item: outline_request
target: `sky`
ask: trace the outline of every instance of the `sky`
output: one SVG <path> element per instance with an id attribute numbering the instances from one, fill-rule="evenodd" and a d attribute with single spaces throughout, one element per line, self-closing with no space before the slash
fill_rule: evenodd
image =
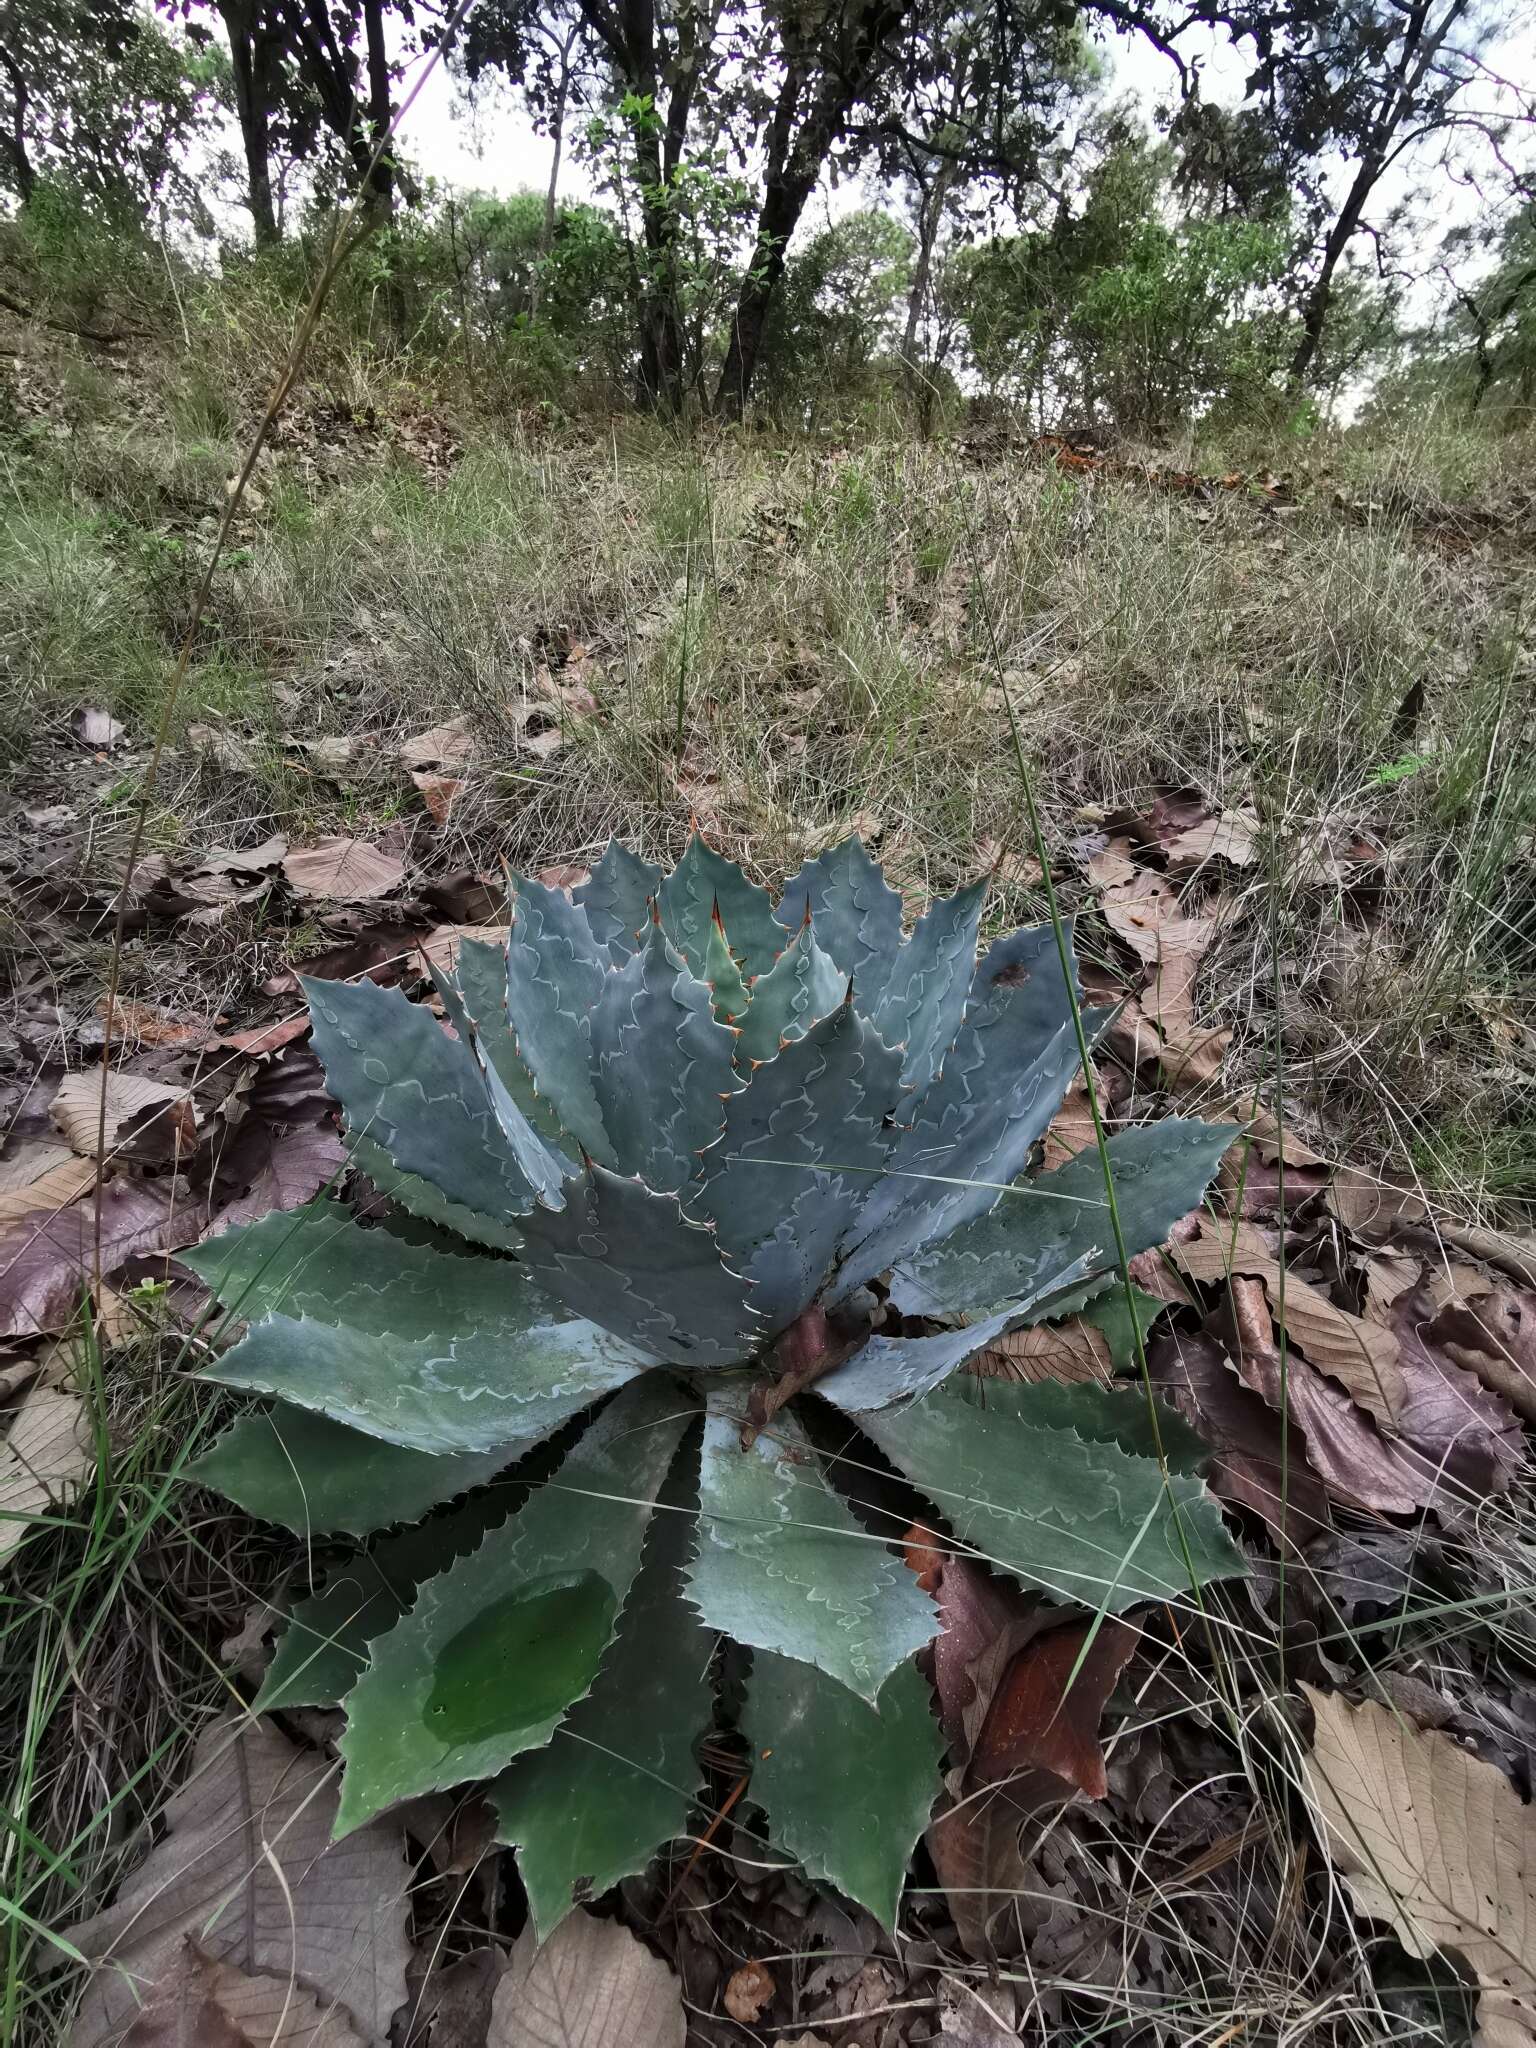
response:
<path id="1" fill-rule="evenodd" d="M 510 91 L 483 80 L 473 107 L 448 68 L 439 64 L 429 70 L 404 123 L 403 148 L 425 173 L 463 190 L 472 188 L 502 196 L 524 189 L 544 190 L 550 173 L 551 149 Z M 1176 75 L 1168 60 L 1141 36 L 1112 36 L 1104 50 L 1111 72 L 1111 91 L 1140 101 L 1151 127 L 1154 108 L 1176 91 Z M 1179 45 L 1186 58 L 1199 60 L 1205 97 L 1230 106 L 1242 101 L 1249 63 L 1246 49 L 1201 30 L 1186 36 Z M 1536 22 L 1530 0 L 1509 9 L 1505 36 L 1490 56 L 1505 76 L 1536 85 Z M 1426 214 L 1426 230 L 1435 240 L 1444 229 L 1475 216 L 1476 195 L 1450 179 L 1432 178 L 1432 204 Z M 853 180 L 834 185 L 825 178 L 800 232 L 805 235 L 870 201 L 870 191 Z M 1408 161 L 1384 179 L 1371 210 L 1379 216 L 1425 182 L 1426 164 Z M 560 188 L 565 198 L 591 198 L 595 188 L 578 151 L 566 147 Z M 1332 182 L 1342 184 L 1349 169 L 1341 160 L 1332 167 Z M 399 89 L 407 92 L 424 60 L 419 60 Z"/>

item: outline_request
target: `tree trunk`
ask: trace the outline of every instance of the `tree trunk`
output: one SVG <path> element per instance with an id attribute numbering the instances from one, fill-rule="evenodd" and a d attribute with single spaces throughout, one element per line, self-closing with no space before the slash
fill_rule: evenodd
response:
<path id="1" fill-rule="evenodd" d="M 537 323 L 542 295 L 543 271 L 553 248 L 558 215 L 558 192 L 563 150 L 563 136 L 569 89 L 572 54 L 576 32 L 572 29 L 560 51 L 560 69 L 550 127 L 552 147 L 552 161 L 546 193 L 543 219 L 530 288 L 530 323 Z"/>
<path id="2" fill-rule="evenodd" d="M 640 281 L 639 318 L 641 342 L 640 401 L 643 407 L 669 417 L 676 417 L 683 408 L 684 332 L 677 296 L 676 267 L 676 224 L 663 180 L 660 156 L 654 136 L 636 131 L 636 181 L 640 188 L 646 271 Z"/>
<path id="3" fill-rule="evenodd" d="M 1380 164 L 1363 163 L 1326 241 L 1320 270 L 1302 305 L 1302 333 L 1288 369 L 1288 388 L 1293 396 L 1299 394 L 1320 348 L 1332 296 L 1333 280 L 1339 263 L 1362 218 L 1367 201 L 1380 173 Z"/>
<path id="4" fill-rule="evenodd" d="M 787 246 L 813 189 L 803 179 L 770 178 L 762 206 L 753 253 L 740 287 L 725 360 L 715 395 L 714 411 L 727 422 L 741 421 L 762 349 L 769 311 L 786 266 Z"/>
<path id="5" fill-rule="evenodd" d="M 247 171 L 247 202 L 252 218 L 255 243 L 258 249 L 277 245 L 280 237 L 273 196 L 270 165 L 269 110 L 265 69 L 259 54 L 258 29 L 250 8 L 226 4 L 220 7 L 229 45 L 235 100 Z"/>
<path id="6" fill-rule="evenodd" d="M 16 62 L 7 54 L 0 57 L 11 88 L 11 122 L 2 140 L 19 196 L 23 206 L 31 199 L 36 189 L 37 177 L 26 145 L 26 121 L 30 98 L 24 75 Z"/>
<path id="7" fill-rule="evenodd" d="M 384 24 L 384 0 L 364 0 L 364 17 L 368 90 L 368 133 L 365 139 L 365 164 L 383 144 L 393 117 L 390 74 Z M 392 140 L 369 174 L 366 189 L 370 208 L 387 222 L 392 215 L 396 179 Z"/>
<path id="8" fill-rule="evenodd" d="M 1400 57 L 1393 69 L 1393 81 L 1362 145 L 1359 168 L 1326 243 L 1319 274 L 1303 304 L 1302 334 L 1289 366 L 1288 389 L 1297 396 L 1320 349 L 1338 263 L 1358 228 L 1378 179 L 1401 147 L 1396 140 L 1404 123 L 1420 111 L 1419 92 L 1450 30 L 1467 9 L 1470 0 L 1450 0 L 1438 25 L 1429 24 L 1431 0 L 1419 0 L 1407 10 Z"/>

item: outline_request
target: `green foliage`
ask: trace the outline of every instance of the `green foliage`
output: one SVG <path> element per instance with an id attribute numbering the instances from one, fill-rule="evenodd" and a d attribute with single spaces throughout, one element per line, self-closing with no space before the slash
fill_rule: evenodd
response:
<path id="1" fill-rule="evenodd" d="M 1132 431 L 1162 431 L 1209 407 L 1252 404 L 1283 363 L 1289 328 L 1276 299 L 1292 245 L 1284 221 L 1187 215 L 1170 226 L 1168 153 L 1132 138 L 1112 147 L 1086 182 L 1080 212 L 1061 211 L 1047 228 L 985 243 L 956 259 L 950 287 L 978 366 L 991 383 L 1029 398 L 1043 424 L 1064 412 Z"/>
<path id="2" fill-rule="evenodd" d="M 942 1382 L 997 1333 L 1103 1289 L 1113 1272 L 1105 1186 L 1094 1156 L 1029 1180 L 1037 1145 L 1076 1069 L 1075 990 L 1049 926 L 1010 934 L 976 958 L 982 887 L 961 888 L 905 930 L 900 898 L 856 839 L 807 862 L 776 899 L 697 839 L 668 876 L 614 845 L 575 898 L 517 880 L 507 949 L 467 948 L 441 991 L 455 1037 L 396 994 L 324 983 L 310 989 L 317 1042 L 358 1156 L 420 1215 L 516 1252 L 456 1249 L 429 1223 L 358 1224 L 339 1203 L 266 1218 L 191 1255 L 219 1298 L 250 1327 L 206 1376 L 276 1397 L 273 1409 L 241 1417 L 194 1474 L 295 1529 L 377 1535 L 295 1610 L 263 1697 L 345 1701 L 343 1825 L 419 1792 L 491 1776 L 503 1839 L 518 1846 L 541 1934 L 586 1892 L 634 1872 L 685 1825 L 699 1780 L 692 1745 L 710 1721 L 712 1643 L 751 1649 L 745 1723 L 761 1762 L 752 1787 L 774 1844 L 890 1921 L 908 1854 L 937 1794 L 941 1743 L 914 1660 L 938 1617 L 863 1504 L 860 1477 L 878 1448 L 930 1504 L 922 1510 L 1024 1585 L 1092 1611 L 1180 1601 L 1243 1567 L 1170 1416 L 1166 1468 L 1144 1404 L 1091 1389 L 998 1389 L 985 1403 Z M 1171 1122 L 1119 1138 L 1111 1162 L 1130 1252 L 1150 1247 L 1202 1196 L 1231 1131 Z M 818 1452 L 813 1416 L 766 1397 L 780 1376 L 844 1410 L 836 1459 Z"/>
<path id="3" fill-rule="evenodd" d="M 820 230 L 790 256 L 774 303 L 759 373 L 758 401 L 781 416 L 799 416 L 811 424 L 876 398 L 891 360 L 896 318 L 910 284 L 914 244 L 910 231 L 887 210 L 863 209 Z"/>

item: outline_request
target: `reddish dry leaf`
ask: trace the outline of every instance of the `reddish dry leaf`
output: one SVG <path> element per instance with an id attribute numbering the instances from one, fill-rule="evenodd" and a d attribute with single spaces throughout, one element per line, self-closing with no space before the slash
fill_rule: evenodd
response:
<path id="1" fill-rule="evenodd" d="M 1104 1797 L 1108 1785 L 1097 1732 L 1106 1702 L 1139 1639 L 1138 1631 L 1120 1620 L 1055 1628 L 1035 1638 L 1004 1662 L 970 1759 L 969 1783 L 997 1783 L 1020 1772 L 1045 1771 L 1094 1800 Z M 974 1671 L 979 1692 L 990 1672 L 985 1656 Z"/>
<path id="2" fill-rule="evenodd" d="M 772 1974 L 761 1960 L 751 1959 L 732 1974 L 725 1987 L 723 2001 L 727 2013 L 740 2024 L 748 2026 L 756 2024 L 775 1995 L 776 1986 Z"/>
<path id="3" fill-rule="evenodd" d="M 216 1235 L 275 1210 L 290 1210 L 314 1198 L 339 1175 L 349 1156 L 338 1132 L 329 1121 L 288 1126 L 248 1118 L 218 1157 L 218 1187 L 229 1196 L 217 1209 L 207 1234 Z"/>
<path id="4" fill-rule="evenodd" d="M 411 777 L 431 818 L 440 826 L 446 824 L 455 802 L 467 785 L 465 779 L 415 771 Z"/>
<path id="5" fill-rule="evenodd" d="M 1283 1284 L 1285 1329 L 1290 1344 L 1303 1352 L 1310 1363 L 1345 1387 L 1357 1403 L 1385 1426 L 1395 1425 L 1404 1394 L 1396 1337 L 1391 1330 L 1336 1307 L 1323 1292 L 1282 1267 L 1266 1241 L 1250 1224 L 1215 1225 L 1208 1220 L 1202 1223 L 1199 1237 L 1174 1248 L 1172 1255 L 1186 1276 L 1209 1284 L 1239 1273 L 1261 1281 L 1277 1315 Z"/>
<path id="6" fill-rule="evenodd" d="M 1145 849 L 1167 851 L 1181 836 L 1216 822 L 1211 807 L 1201 792 L 1190 786 L 1164 788 L 1158 792 L 1144 812 L 1137 814 L 1121 813 L 1116 821 L 1130 830 Z"/>
<path id="7" fill-rule="evenodd" d="M 304 899 L 345 903 L 373 901 L 402 886 L 405 873 L 402 861 L 357 838 L 331 837 L 309 848 L 291 850 L 282 862 L 282 872 L 292 889 Z"/>
<path id="8" fill-rule="evenodd" d="M 0 1231 L 0 1336 L 29 1337 L 66 1327 L 78 1314 L 95 1266 L 95 1200 L 88 1198 L 56 1214 L 24 1219 Z M 184 1202 L 174 1207 L 162 1183 L 117 1181 L 103 1188 L 101 1199 L 101 1272 L 107 1278 L 129 1258 L 173 1250 L 197 1241 L 207 1225 L 207 1212 L 200 1203 Z"/>
<path id="9" fill-rule="evenodd" d="M 1429 1341 L 1442 1350 L 1450 1362 L 1472 1372 L 1487 1387 L 1504 1398 L 1526 1421 L 1536 1423 L 1536 1293 L 1499 1286 L 1469 1302 L 1453 1302 L 1441 1310 L 1425 1333 Z"/>
<path id="10" fill-rule="evenodd" d="M 1168 1392 L 1183 1417 L 1212 1450 L 1209 1482 L 1218 1496 L 1257 1513 L 1277 1536 L 1287 1535 L 1297 1549 L 1330 1523 L 1328 1494 L 1310 1463 L 1300 1430 L 1291 1429 L 1282 1467 L 1280 1421 L 1259 1396 L 1237 1382 L 1222 1347 L 1209 1336 L 1175 1331 L 1155 1339 L 1147 1354 L 1152 1382 Z"/>
<path id="11" fill-rule="evenodd" d="M 1308 1146 L 1290 1125 L 1283 1125 L 1256 1100 L 1223 1105 L 1222 1118 L 1244 1126 L 1245 1134 L 1224 1156 L 1217 1176 L 1231 1212 L 1248 1217 L 1280 1217 L 1283 1161 L 1283 1202 L 1286 1215 L 1328 1190 L 1336 1172 L 1331 1162 Z"/>
<path id="12" fill-rule="evenodd" d="M 202 1042 L 206 1035 L 206 1026 L 181 1021 L 159 1007 L 119 996 L 115 1000 L 104 994 L 96 1007 L 105 1024 L 105 1042 L 109 1046 L 114 1038 L 132 1040 L 142 1045 L 154 1047 Z"/>
<path id="13" fill-rule="evenodd" d="M 569 891 L 583 884 L 590 879 L 590 869 L 578 862 L 552 865 L 535 871 L 533 878 L 552 890 Z"/>
<path id="14" fill-rule="evenodd" d="M 925 1839 L 936 1875 L 944 1891 L 961 1945 L 969 1955 L 988 1964 L 1019 1952 L 1023 1942 L 1016 1915 L 1005 1919 L 1011 1900 L 1027 1890 L 1030 1878 L 1021 1846 L 1021 1832 L 1030 1815 L 1009 1786 L 988 1786 L 969 1796 L 962 1789 L 963 1772 L 951 1771 L 945 1779 L 948 1802 L 929 1826 Z"/>
<path id="15" fill-rule="evenodd" d="M 252 1057 L 268 1057 L 304 1035 L 311 1027 L 307 1008 L 290 1017 L 265 1026 L 254 1027 L 211 1042 L 215 1048 L 242 1052 Z"/>
<path id="16" fill-rule="evenodd" d="M 1524 1437 L 1512 1407 L 1428 1337 L 1437 1320 L 1428 1287 L 1410 1285 L 1397 1288 L 1384 1312 L 1398 1341 L 1403 1393 L 1396 1422 L 1403 1438 L 1476 1497 L 1506 1490 L 1525 1460 Z"/>
<path id="17" fill-rule="evenodd" d="M 922 1587 L 937 1601 L 941 1626 L 929 1652 L 943 1731 L 952 1751 L 961 1758 L 969 1752 L 968 1721 L 975 1711 L 977 1688 L 971 1668 L 1004 1631 L 1027 1619 L 1038 1605 L 1015 1588 L 992 1578 L 980 1564 L 964 1554 L 951 1554 L 933 1530 L 916 1523 L 904 1534 L 904 1559 Z"/>
<path id="18" fill-rule="evenodd" d="M 1435 1501 L 1440 1491 L 1436 1473 L 1405 1448 L 1384 1440 L 1352 1400 L 1315 1370 L 1297 1351 L 1289 1351 L 1282 1367 L 1264 1287 L 1261 1281 L 1235 1275 L 1229 1283 L 1230 1315 L 1224 1319 L 1239 1378 L 1278 1411 L 1284 1397 L 1293 1427 L 1305 1436 L 1307 1456 L 1336 1501 L 1385 1513 L 1410 1513 Z"/>

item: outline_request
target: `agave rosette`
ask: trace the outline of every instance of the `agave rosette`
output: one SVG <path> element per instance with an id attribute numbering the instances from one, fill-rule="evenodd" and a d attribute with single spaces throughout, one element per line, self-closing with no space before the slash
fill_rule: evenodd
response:
<path id="1" fill-rule="evenodd" d="M 340 1202 L 274 1215 L 208 1245 L 189 1259 L 248 1329 L 208 1376 L 271 1398 L 237 1421 L 196 1470 L 249 1509 L 309 1534 L 363 1539 L 294 1610 L 257 1705 L 344 1702 L 342 1831 L 408 1796 L 486 1778 L 542 1932 L 684 1830 L 701 1781 L 694 1745 L 711 1718 L 711 1655 L 723 1637 L 752 1651 L 741 1724 L 758 1761 L 751 1786 L 774 1845 L 890 1921 L 908 1854 L 938 1792 L 941 1743 L 915 1658 L 938 1618 L 863 1495 L 870 1466 L 895 1468 L 958 1542 L 1046 1597 L 1111 1614 L 1242 1570 L 1195 1467 L 1200 1449 L 1168 1419 L 1160 1462 L 1145 1407 L 1089 1388 L 979 1385 L 955 1369 L 1005 1330 L 1087 1300 L 1113 1278 L 1103 1167 L 1096 1153 L 1022 1179 L 1078 1066 L 1075 1000 L 1051 926 L 1016 930 L 977 955 L 984 883 L 934 902 L 906 934 L 900 897 L 856 839 L 807 862 L 776 899 L 696 837 L 669 874 L 615 844 L 573 895 L 518 881 L 506 947 L 468 942 L 438 987 L 452 1036 L 426 1008 L 369 985 L 307 984 L 315 1035 L 357 1162 L 398 1206 L 392 1222 L 365 1226 Z M 1117 1205 L 1130 1252 L 1157 1244 L 1203 1194 L 1231 1130 L 1173 1118 L 1110 1140 Z"/>

